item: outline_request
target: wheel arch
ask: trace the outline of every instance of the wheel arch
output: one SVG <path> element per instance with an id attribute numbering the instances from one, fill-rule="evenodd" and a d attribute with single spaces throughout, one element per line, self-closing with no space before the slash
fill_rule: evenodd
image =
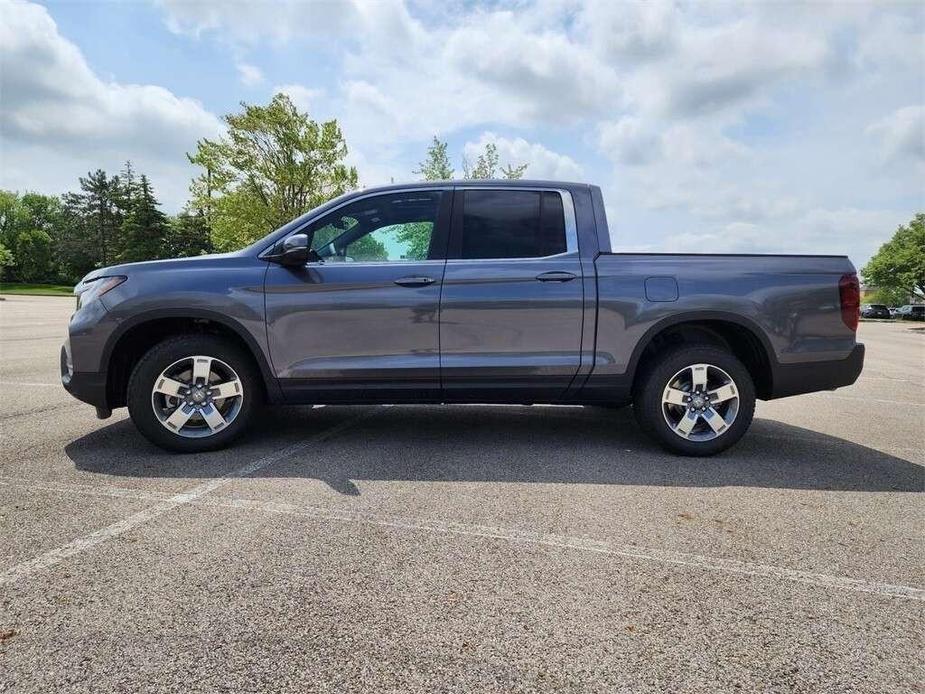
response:
<path id="1" fill-rule="evenodd" d="M 682 343 L 701 343 L 717 345 L 729 350 L 746 366 L 753 380 L 757 396 L 762 399 L 767 399 L 773 391 L 773 373 L 777 365 L 775 354 L 766 334 L 756 323 L 739 315 L 715 311 L 700 311 L 680 314 L 663 319 L 649 328 L 635 347 L 628 366 L 628 371 L 632 376 L 632 387 L 634 391 L 641 376 L 645 371 L 646 363 L 667 347 Z"/>
<path id="2" fill-rule="evenodd" d="M 272 402 L 280 401 L 281 397 L 278 384 L 263 350 L 251 333 L 239 322 L 225 315 L 205 309 L 160 309 L 136 315 L 120 324 L 119 328 L 111 334 L 104 347 L 101 365 L 106 375 L 107 402 L 110 408 L 124 406 L 128 381 L 131 370 L 144 353 L 154 344 L 174 335 L 202 333 L 221 335 L 233 340 L 252 358 L 261 375 L 266 396 Z"/>

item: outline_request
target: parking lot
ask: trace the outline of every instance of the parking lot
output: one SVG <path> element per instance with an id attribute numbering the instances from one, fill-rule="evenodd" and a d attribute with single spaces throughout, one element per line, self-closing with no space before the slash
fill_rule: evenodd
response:
<path id="1" fill-rule="evenodd" d="M 431 406 L 282 408 L 267 413 L 247 438 L 232 450 L 186 457 L 162 453 L 138 435 L 122 409 L 103 422 L 58 384 L 58 354 L 73 300 L 7 296 L 0 311 L 0 691 L 704 691 L 923 691 L 925 634 L 925 333 L 917 323 L 862 323 L 859 338 L 869 346 L 866 370 L 853 388 L 759 404 L 752 430 L 735 449 L 715 459 L 685 459 L 664 454 L 637 430 L 630 411 L 569 407 Z"/>

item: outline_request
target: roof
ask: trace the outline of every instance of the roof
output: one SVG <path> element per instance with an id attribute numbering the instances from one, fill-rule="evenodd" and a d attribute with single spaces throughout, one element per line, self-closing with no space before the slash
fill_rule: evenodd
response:
<path id="1" fill-rule="evenodd" d="M 590 185 L 586 183 L 548 180 L 518 179 L 454 179 L 450 180 L 426 181 L 417 181 L 364 188 L 356 192 L 366 193 L 375 192 L 387 192 L 391 190 L 406 190 L 410 188 L 425 188 L 459 186 L 472 187 L 495 187 L 502 186 L 508 188 L 585 188 Z"/>

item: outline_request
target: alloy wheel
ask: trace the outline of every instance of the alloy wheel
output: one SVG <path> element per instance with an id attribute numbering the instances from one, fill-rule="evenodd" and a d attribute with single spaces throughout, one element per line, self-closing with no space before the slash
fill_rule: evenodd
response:
<path id="1" fill-rule="evenodd" d="M 736 418 L 739 408 L 739 392 L 735 383 L 726 371 L 711 364 L 700 363 L 688 366 L 678 371 L 668 382 L 662 394 L 662 413 L 669 427 L 678 437 L 693 441 L 707 441 L 715 439 L 729 430 Z"/>
<path id="2" fill-rule="evenodd" d="M 155 414 L 162 425 L 171 432 L 186 438 L 204 438 L 225 430 L 240 413 L 244 395 L 243 385 L 237 374 L 227 363 L 209 356 L 196 355 L 179 359 L 163 370 L 153 384 L 151 402 Z"/>

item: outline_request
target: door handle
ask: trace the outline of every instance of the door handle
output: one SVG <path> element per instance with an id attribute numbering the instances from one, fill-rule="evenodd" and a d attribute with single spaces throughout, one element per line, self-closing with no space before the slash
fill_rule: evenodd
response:
<path id="1" fill-rule="evenodd" d="M 394 283 L 400 286 L 409 287 L 420 287 L 429 285 L 436 281 L 432 278 L 423 276 L 409 276 L 396 279 Z"/>
<path id="2" fill-rule="evenodd" d="M 569 272 L 559 271 L 551 271 L 542 273 L 536 277 L 537 280 L 543 282 L 567 282 L 576 279 L 577 275 Z"/>

